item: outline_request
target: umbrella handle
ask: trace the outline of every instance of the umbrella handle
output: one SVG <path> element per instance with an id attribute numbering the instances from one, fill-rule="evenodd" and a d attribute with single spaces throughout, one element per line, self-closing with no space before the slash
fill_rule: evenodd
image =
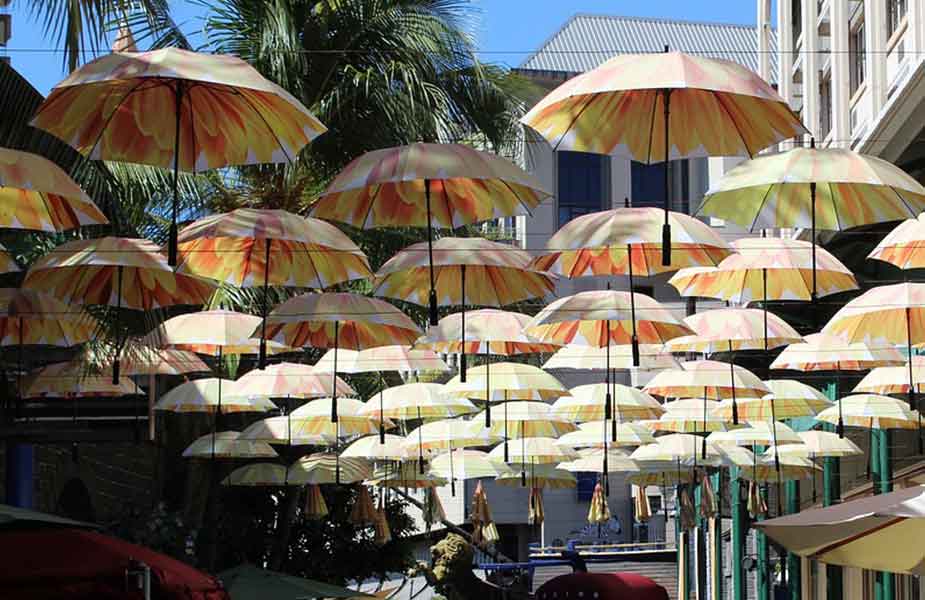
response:
<path id="1" fill-rule="evenodd" d="M 671 191 L 670 181 L 669 142 L 670 98 L 671 90 L 667 88 L 662 90 L 664 102 L 664 212 L 664 221 L 662 229 L 662 266 L 670 266 L 672 261 L 671 256 L 671 227 L 669 221 L 669 211 Z"/>
<path id="2" fill-rule="evenodd" d="M 430 193 L 430 179 L 424 179 L 427 219 L 428 249 L 430 286 L 429 295 L 429 317 L 430 325 L 435 326 L 438 324 L 438 317 L 437 296 L 435 288 L 435 279 L 433 259 L 433 232 Z"/>
<path id="3" fill-rule="evenodd" d="M 459 364 L 460 382 L 464 384 L 467 380 L 467 364 L 465 348 L 466 336 L 466 323 L 465 319 L 466 305 L 466 281 L 465 277 L 466 273 L 466 265 L 461 265 L 460 273 L 461 291 L 461 300 L 462 304 L 461 311 L 461 351 L 459 357 Z"/>
<path id="4" fill-rule="evenodd" d="M 179 194 L 178 176 L 179 172 L 180 138 L 182 104 L 184 95 L 184 84 L 178 79 L 175 84 L 175 124 L 173 174 L 172 182 L 173 190 L 173 200 L 171 210 L 171 222 L 169 231 L 168 252 L 168 265 L 175 268 L 178 263 L 178 230 Z"/>

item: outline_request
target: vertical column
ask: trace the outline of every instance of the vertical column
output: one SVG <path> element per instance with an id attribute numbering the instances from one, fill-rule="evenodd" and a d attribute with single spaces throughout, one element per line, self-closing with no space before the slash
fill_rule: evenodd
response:
<path id="1" fill-rule="evenodd" d="M 865 38 L 866 54 L 866 80 L 870 105 L 871 120 L 875 121 L 887 98 L 886 66 L 886 20 L 885 1 L 866 1 L 864 5 Z"/>
<path id="2" fill-rule="evenodd" d="M 777 82 L 779 95 L 792 107 L 793 103 L 793 89 L 792 72 L 794 60 L 794 43 L 792 25 L 792 9 L 791 2 L 784 0 L 776 1 L 777 26 L 778 69 Z M 779 146 L 781 150 L 792 147 L 792 143 L 784 143 Z M 760 20 L 757 25 L 761 26 Z"/>
<path id="3" fill-rule="evenodd" d="M 792 600 L 802 600 L 802 561 L 800 556 L 788 552 L 786 560 L 786 566 L 787 580 L 789 591 L 789 598 Z M 785 491 L 786 495 L 785 508 L 787 514 L 794 514 L 800 512 L 800 482 L 795 480 L 785 482 Z"/>
<path id="4" fill-rule="evenodd" d="M 722 469 L 711 476 L 711 482 L 717 498 L 717 516 L 710 523 L 711 575 L 711 600 L 721 600 L 725 598 L 723 591 L 724 572 L 723 568 L 724 558 L 722 534 Z"/>
<path id="5" fill-rule="evenodd" d="M 890 445 L 890 430 L 878 430 L 873 432 L 873 436 L 877 441 L 877 456 L 879 477 L 874 486 L 874 493 L 882 494 L 892 492 L 892 471 Z M 895 600 L 895 579 L 892 573 L 878 571 L 876 581 L 875 592 L 879 592 L 879 600 Z"/>
<path id="6" fill-rule="evenodd" d="M 744 542 L 745 517 L 743 504 L 741 498 L 741 489 L 742 485 L 739 479 L 739 468 L 733 467 L 730 471 L 730 489 L 732 525 L 731 540 L 732 547 L 731 564 L 733 593 L 731 600 L 745 600 L 746 588 L 743 562 L 745 557 Z"/>
<path id="7" fill-rule="evenodd" d="M 802 5 L 802 58 L 803 88 L 802 92 L 803 100 L 803 123 L 814 137 L 819 131 L 820 116 L 819 105 L 820 88 L 819 65 L 819 39 L 817 22 L 818 16 L 818 3 L 814 0 L 803 0 Z"/>
<path id="8" fill-rule="evenodd" d="M 825 458 L 823 464 L 823 506 L 830 506 L 840 502 L 840 458 Z M 842 567 L 834 565 L 825 565 L 825 584 L 827 600 L 843 600 Z M 824 392 L 830 400 L 836 400 L 837 394 L 837 384 L 833 382 L 827 386 Z M 829 424 L 824 424 L 823 429 L 830 432 L 834 432 L 836 426 Z"/>
<path id="9" fill-rule="evenodd" d="M 846 148 L 850 147 L 850 84 L 849 61 L 849 38 L 850 16 L 848 12 L 848 0 L 830 0 L 831 50 L 832 129 L 833 146 Z"/>
<path id="10" fill-rule="evenodd" d="M 910 50 L 913 55 L 913 64 L 918 60 L 925 56 L 925 3 L 917 1 L 908 2 L 907 9 L 908 30 L 906 35 L 908 36 Z"/>
<path id="11" fill-rule="evenodd" d="M 771 30 L 770 7 L 770 0 L 757 0 L 757 31 L 758 73 L 761 78 L 770 82 L 770 70 L 769 37 Z"/>
<path id="12" fill-rule="evenodd" d="M 6 503 L 13 506 L 30 509 L 34 508 L 34 447 L 30 444 L 7 443 L 6 450 L 6 475 L 5 479 L 6 493 Z"/>

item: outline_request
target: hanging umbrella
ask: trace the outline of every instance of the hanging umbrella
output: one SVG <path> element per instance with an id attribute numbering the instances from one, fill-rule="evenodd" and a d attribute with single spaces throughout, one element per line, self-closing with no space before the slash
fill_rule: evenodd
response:
<path id="1" fill-rule="evenodd" d="M 356 394 L 355 390 L 341 378 L 336 378 L 336 389 L 332 387 L 333 381 L 326 373 L 316 371 L 315 367 L 297 363 L 283 362 L 268 366 L 263 369 L 253 369 L 236 380 L 235 394 L 251 397 L 311 399 L 334 395 L 335 391 L 339 395 L 351 396 Z"/>
<path id="2" fill-rule="evenodd" d="M 0 148 L 0 198 L 5 209 L 0 220 L 0 227 L 7 229 L 18 229 L 48 232 L 59 232 L 85 226 L 109 224 L 108 219 L 75 182 L 55 163 L 39 155 L 19 150 Z"/>
<path id="3" fill-rule="evenodd" d="M 639 424 L 655 432 L 662 431 L 681 433 L 707 433 L 717 431 L 727 431 L 737 427 L 728 419 L 715 415 L 713 411 L 718 407 L 719 402 L 699 399 L 683 399 L 665 403 L 666 412 L 657 419 L 644 421 Z M 704 419 L 704 408 L 707 412 Z"/>
<path id="4" fill-rule="evenodd" d="M 603 370 L 607 368 L 608 347 L 593 347 L 578 345 L 570 345 L 558 349 L 543 365 L 543 369 L 554 369 Z M 677 367 L 679 362 L 670 354 L 664 351 L 662 344 L 640 344 L 639 349 L 640 369 L 654 370 Z M 632 360 L 632 349 L 630 345 L 623 345 L 609 347 L 609 363 L 611 369 L 628 369 L 634 367 Z"/>
<path id="5" fill-rule="evenodd" d="M 528 499 L 528 525 L 534 526 L 541 525 L 545 519 L 545 510 L 543 502 L 542 488 L 535 487 L 531 487 Z"/>
<path id="6" fill-rule="evenodd" d="M 769 394 L 759 399 L 751 398 L 738 401 L 737 409 L 739 418 L 748 421 L 757 421 L 779 419 L 788 419 L 813 416 L 835 404 L 824 395 L 809 385 L 793 380 L 768 380 L 763 383 L 771 390 Z M 723 401 L 712 410 L 713 416 L 728 419 L 732 419 L 732 407 L 730 401 Z"/>
<path id="7" fill-rule="evenodd" d="M 39 398 L 68 398 L 72 399 L 86 397 L 115 397 L 136 395 L 141 396 L 144 392 L 133 382 L 127 379 L 114 384 L 109 378 L 89 374 L 77 364 L 70 362 L 52 364 L 37 371 L 25 379 L 22 385 L 21 395 L 22 399 Z"/>
<path id="8" fill-rule="evenodd" d="M 222 480 L 221 484 L 227 486 L 256 487 L 280 487 L 291 485 L 286 476 L 286 467 L 280 464 L 270 463 L 253 463 L 237 468 Z"/>
<path id="9" fill-rule="evenodd" d="M 312 400 L 290 412 L 294 430 L 303 433 L 334 434 L 337 438 L 376 433 L 379 429 L 376 421 L 363 411 L 365 406 L 362 401 L 352 398 L 341 398 L 337 399 L 326 397 Z M 339 416 L 337 422 L 331 422 L 330 417 L 333 405 L 335 401 L 339 404 Z M 386 420 L 386 426 L 391 427 L 392 423 Z"/>
<path id="10" fill-rule="evenodd" d="M 446 514 L 434 487 L 425 488 L 425 492 L 424 508 L 422 512 L 422 517 L 424 521 L 426 529 L 429 531 L 434 524 L 446 521 Z"/>
<path id="11" fill-rule="evenodd" d="M 812 237 L 811 256 L 812 285 L 810 289 L 813 301 L 818 296 L 816 230 L 842 230 L 869 224 L 892 221 L 915 216 L 925 208 L 925 188 L 899 168 L 882 159 L 839 148 L 815 149 L 814 140 L 810 148 L 795 148 L 783 153 L 765 155 L 743 163 L 726 173 L 704 197 L 697 214 L 721 218 L 754 230 L 780 228 L 810 228 Z"/>
<path id="12" fill-rule="evenodd" d="M 475 418 L 471 420 L 453 419 L 444 419 L 425 423 L 408 433 L 405 439 L 405 446 L 410 449 L 416 449 L 419 445 L 423 447 L 425 451 L 437 451 L 461 448 L 492 445 L 502 439 L 500 435 L 496 434 L 489 428 L 485 427 L 481 420 Z"/>
<path id="13" fill-rule="evenodd" d="M 495 477 L 500 474 L 502 468 L 498 463 L 490 461 L 487 452 L 462 448 L 457 449 L 434 456 L 430 462 L 430 471 L 435 474 L 446 479 L 462 480 Z"/>
<path id="14" fill-rule="evenodd" d="M 388 488 L 423 489 L 439 487 L 448 484 L 447 480 L 433 473 L 427 472 L 421 473 L 414 463 L 399 463 L 397 467 L 393 466 L 377 469 L 372 478 L 366 481 L 367 484 Z"/>
<path id="15" fill-rule="evenodd" d="M 565 433 L 558 438 L 556 443 L 562 445 L 573 448 L 585 448 L 589 447 L 598 448 L 608 447 L 612 449 L 621 446 L 636 446 L 654 442 L 652 432 L 640 423 L 636 422 L 617 423 L 616 439 L 608 435 L 611 429 L 606 421 L 599 420 L 581 423 L 576 431 Z"/>
<path id="16" fill-rule="evenodd" d="M 473 543 L 478 546 L 485 544 L 492 544 L 500 539 L 497 528 L 493 521 L 487 497 L 481 481 L 479 481 L 474 492 L 471 510 L 469 516 L 473 529 Z"/>
<path id="17" fill-rule="evenodd" d="M 301 446 L 328 446 L 336 443 L 336 431 L 324 426 L 318 427 L 316 424 L 292 419 L 290 414 L 283 416 L 270 417 L 254 422 L 241 432 L 241 438 L 264 442 L 274 445 Z"/>
<path id="18" fill-rule="evenodd" d="M 278 455 L 268 444 L 246 440 L 240 440 L 238 431 L 223 431 L 204 435 L 197 439 L 184 450 L 182 456 L 186 458 L 207 459 L 241 459 L 264 458 L 274 458 Z"/>
<path id="19" fill-rule="evenodd" d="M 753 72 L 734 62 L 693 56 L 678 52 L 668 52 L 667 45 L 663 54 L 617 55 L 594 69 L 566 81 L 536 104 L 520 121 L 548 140 L 555 150 L 561 150 L 623 155 L 643 163 L 665 162 L 664 216 L 662 264 L 671 265 L 670 189 L 668 161 L 705 156 L 752 156 L 767 147 L 805 132 L 805 128 L 787 104 L 770 85 Z"/>
<path id="20" fill-rule="evenodd" d="M 218 364 L 222 365 L 222 356 L 258 354 L 260 342 L 250 336 L 261 323 L 260 317 L 248 314 L 219 309 L 183 314 L 168 319 L 145 336 L 143 342 L 154 347 L 185 350 L 218 358 Z M 295 352 L 296 349 L 274 342 L 270 342 L 267 349 L 271 353 Z"/>
<path id="21" fill-rule="evenodd" d="M 499 407 L 502 411 L 503 420 L 500 424 L 497 420 L 488 427 L 491 434 L 501 436 L 503 440 L 502 445 L 505 462 L 508 457 L 508 440 L 529 437 L 547 437 L 554 438 L 566 433 L 576 430 L 576 426 L 570 421 L 554 415 L 550 406 L 544 402 L 536 401 L 511 401 L 502 403 Z M 483 421 L 481 413 L 473 418 L 473 422 L 477 423 Z"/>
<path id="22" fill-rule="evenodd" d="M 495 479 L 496 484 L 508 487 L 522 487 L 527 486 L 531 489 L 571 489 L 577 487 L 577 477 L 572 473 L 560 468 L 553 464 L 539 464 L 531 466 L 526 475 L 526 483 L 523 482 L 521 471 L 499 463 L 500 474 Z"/>
<path id="23" fill-rule="evenodd" d="M 825 410 L 816 415 L 815 420 L 834 424 L 842 420 L 846 426 L 853 426 L 872 429 L 916 429 L 921 420 L 920 414 L 915 410 L 911 409 L 908 403 L 891 397 L 873 394 L 855 394 L 843 398 L 841 402 L 841 414 L 836 406 Z"/>
<path id="24" fill-rule="evenodd" d="M 265 338 L 296 347 L 334 348 L 335 352 L 339 349 L 358 350 L 380 346 L 399 344 L 412 344 L 421 332 L 417 325 L 408 317 L 392 305 L 384 301 L 351 293 L 310 293 L 294 297 L 275 308 L 265 319 L 265 326 L 261 331 Z M 336 395 L 331 405 L 331 422 L 337 422 L 337 400 Z M 332 377 L 336 377 L 337 368 L 336 359 L 332 367 Z"/>
<path id="25" fill-rule="evenodd" d="M 695 335 L 683 338 L 676 338 L 666 343 L 666 349 L 675 352 L 702 352 L 706 353 L 729 352 L 740 350 L 762 350 L 767 351 L 785 345 L 802 341 L 802 337 L 797 333 L 795 329 L 779 317 L 765 310 L 742 308 L 722 308 L 702 312 L 685 318 L 684 323 L 694 331 Z"/>
<path id="26" fill-rule="evenodd" d="M 747 446 L 767 446 L 803 443 L 801 439 L 788 425 L 781 422 L 761 421 L 752 421 L 748 426 L 724 432 L 713 433 L 708 438 L 709 442 L 719 447 L 730 445 Z M 777 444 L 774 443 L 776 438 Z"/>
<path id="27" fill-rule="evenodd" d="M 210 368 L 194 353 L 182 350 L 159 348 L 154 348 L 138 343 L 129 343 L 122 349 L 121 358 L 121 373 L 130 376 L 153 375 L 184 375 L 194 373 L 210 373 Z M 82 357 L 82 361 L 93 369 L 104 373 L 109 372 L 114 359 L 115 347 L 96 347 L 86 349 Z"/>
<path id="28" fill-rule="evenodd" d="M 306 501 L 303 514 L 304 518 L 310 520 L 319 520 L 323 519 L 329 514 L 329 510 L 325 501 L 319 485 L 313 484 L 306 487 Z"/>
<path id="29" fill-rule="evenodd" d="M 497 446 L 490 451 L 488 456 L 490 460 L 518 465 L 545 464 L 554 464 L 578 458 L 578 454 L 570 448 L 556 444 L 556 439 L 548 437 L 524 437 L 519 439 L 510 452 L 506 461 L 501 445 Z"/>
<path id="30" fill-rule="evenodd" d="M 311 214 L 316 217 L 343 222 L 361 228 L 416 226 L 428 228 L 429 300 L 430 325 L 436 325 L 438 320 L 435 263 L 433 259 L 433 227 L 456 229 L 463 225 L 529 212 L 550 195 L 536 179 L 506 159 L 459 144 L 417 143 L 372 151 L 353 160 L 332 182 L 311 208 Z M 431 203 L 432 192 L 436 201 Z"/>
<path id="31" fill-rule="evenodd" d="M 589 523 L 599 525 L 608 522 L 611 518 L 611 514 L 604 492 L 602 485 L 599 481 L 595 486 L 591 499 L 587 518 Z"/>
<path id="32" fill-rule="evenodd" d="M 346 447 L 340 454 L 341 458 L 359 458 L 377 461 L 402 461 L 415 456 L 404 446 L 405 438 L 387 433 L 383 444 L 378 435 L 372 435 L 359 438 Z"/>
<path id="33" fill-rule="evenodd" d="M 863 455 L 863 450 L 856 444 L 849 439 L 830 432 L 811 430 L 813 431 L 797 432 L 803 442 L 799 444 L 788 444 L 780 446 L 772 446 L 766 451 L 766 455 L 791 455 L 804 457 L 814 461 L 819 458 L 838 458 Z M 813 476 L 812 502 L 816 503 L 816 480 Z"/>
<path id="34" fill-rule="evenodd" d="M 859 371 L 884 366 L 902 366 L 906 361 L 893 345 L 862 342 L 847 343 L 842 337 L 819 333 L 804 336 L 803 342 L 788 345 L 771 364 L 770 369 L 805 371 Z"/>
<path id="35" fill-rule="evenodd" d="M 579 458 L 560 463 L 557 468 L 571 472 L 578 473 L 584 472 L 589 473 L 604 473 L 605 451 L 601 448 L 590 448 L 579 452 Z M 607 474 L 614 473 L 631 473 L 639 471 L 639 466 L 630 458 L 628 453 L 615 449 L 606 450 Z"/>
<path id="36" fill-rule="evenodd" d="M 852 391 L 856 393 L 867 393 L 888 395 L 893 394 L 909 394 L 911 386 L 917 394 L 925 389 L 925 356 L 911 356 L 911 362 L 912 378 L 910 387 L 909 365 L 885 367 L 879 367 L 871 370 L 855 387 Z"/>
<path id="37" fill-rule="evenodd" d="M 246 62 L 234 56 L 197 53 L 177 48 L 165 48 L 146 52 L 117 52 L 99 57 L 76 70 L 56 86 L 37 111 L 31 125 L 55 135 L 91 159 L 144 164 L 173 169 L 173 197 L 168 255 L 171 267 L 177 264 L 177 226 L 179 211 L 178 171 L 197 172 L 229 166 L 265 163 L 294 163 L 300 149 L 326 129 L 293 95 L 268 80 Z"/>
<path id="38" fill-rule="evenodd" d="M 349 280 L 366 278 L 372 275 L 366 256 L 343 232 L 325 221 L 304 217 L 282 210 L 242 208 L 226 213 L 209 215 L 183 228 L 178 237 L 179 263 L 176 271 L 219 281 L 224 284 L 244 288 L 263 287 L 262 313 L 264 328 L 270 307 L 269 287 L 324 288 Z M 262 334 L 258 365 L 262 368 L 266 365 L 266 338 Z"/>
<path id="39" fill-rule="evenodd" d="M 114 327 L 120 337 L 119 345 L 121 350 L 120 309 L 149 310 L 180 304 L 206 304 L 214 288 L 210 283 L 196 278 L 174 273 L 154 243 L 143 239 L 105 237 L 68 242 L 59 246 L 32 264 L 23 283 L 23 287 L 47 293 L 67 303 L 112 306 L 116 309 L 116 321 Z M 120 361 L 117 357 L 113 365 L 113 380 L 118 382 Z"/>
<path id="40" fill-rule="evenodd" d="M 621 422 L 643 419 L 656 419 L 666 410 L 654 398 L 647 393 L 629 386 L 618 384 L 612 384 L 613 395 L 611 405 L 606 404 L 607 392 L 606 384 L 597 383 L 577 386 L 570 389 L 570 395 L 559 398 L 552 404 L 552 411 L 554 415 L 571 421 L 582 422 L 614 419 Z"/>
<path id="41" fill-rule="evenodd" d="M 925 241 L 925 221 L 921 213 L 917 217 L 908 219 L 902 222 L 887 235 L 867 257 L 892 264 L 901 269 L 919 269 L 925 267 L 925 255 L 922 250 L 922 246 Z"/>
<path id="42" fill-rule="evenodd" d="M 634 498 L 634 511 L 633 509 L 635 520 L 639 523 L 646 523 L 651 519 L 652 515 L 651 507 L 648 496 L 645 492 L 645 488 L 637 486 L 637 489 Z"/>
<path id="43" fill-rule="evenodd" d="M 348 520 L 355 525 L 374 525 L 377 518 L 377 514 L 376 509 L 367 486 L 363 485 L 359 485 L 357 491 L 357 497 L 355 501 Z"/>
<path id="44" fill-rule="evenodd" d="M 368 462 L 364 459 L 339 457 L 331 453 L 316 453 L 301 458 L 288 468 L 287 476 L 288 481 L 296 485 L 339 484 L 346 484 L 360 482 L 372 476 L 372 470 Z"/>
<path id="45" fill-rule="evenodd" d="M 707 441 L 706 445 L 707 451 L 705 460 L 702 454 L 702 449 L 704 445 L 704 439 L 695 435 L 684 433 L 673 433 L 656 438 L 656 443 L 659 447 L 659 450 L 672 459 L 678 461 L 682 464 L 687 464 L 691 461 L 705 465 L 720 458 L 720 450 L 712 443 Z M 631 458 L 636 459 L 636 455 L 631 455 Z"/>
<path id="46" fill-rule="evenodd" d="M 437 304 L 444 306 L 461 306 L 459 342 L 467 342 L 465 321 L 467 304 L 498 307 L 533 298 L 541 298 L 554 291 L 555 285 L 551 278 L 530 268 L 530 254 L 509 245 L 478 238 L 464 238 L 446 237 L 435 241 L 430 249 L 426 243 L 415 244 L 401 251 L 384 263 L 377 273 L 373 291 L 374 295 L 407 301 L 425 306 L 430 302 L 427 293 L 429 282 L 433 284 L 437 297 Z M 464 350 L 460 357 L 460 375 L 465 382 L 466 363 Z"/>
<path id="47" fill-rule="evenodd" d="M 806 479 L 813 477 L 820 468 L 812 461 L 806 458 L 781 454 L 779 458 L 780 466 L 778 478 L 776 465 L 770 457 L 758 457 L 757 464 L 749 468 L 742 469 L 741 474 L 742 478 L 757 483 L 778 483 L 782 481 Z"/>
<path id="48" fill-rule="evenodd" d="M 568 222 L 546 241 L 547 252 L 534 259 L 533 266 L 538 270 L 567 277 L 628 275 L 632 292 L 634 275 L 646 277 L 694 266 L 715 266 L 732 252 L 728 245 L 709 225 L 682 213 L 670 211 L 668 217 L 672 233 L 671 244 L 673 251 L 671 265 L 661 264 L 662 216 L 660 209 L 651 207 L 635 208 L 625 207 L 582 215 Z"/>
<path id="49" fill-rule="evenodd" d="M 161 397 L 155 407 L 158 410 L 182 413 L 202 412 L 213 413 L 265 412 L 276 408 L 274 404 L 268 400 L 261 398 L 252 398 L 237 394 L 234 381 L 215 378 L 204 378 L 183 383 L 175 387 Z M 225 388 L 225 397 L 220 396 L 220 388 Z"/>

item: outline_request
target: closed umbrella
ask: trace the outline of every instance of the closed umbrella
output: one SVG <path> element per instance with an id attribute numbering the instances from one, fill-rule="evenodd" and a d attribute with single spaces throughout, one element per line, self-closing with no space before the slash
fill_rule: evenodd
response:
<path id="1" fill-rule="evenodd" d="M 599 481 L 595 486 L 591 500 L 587 519 L 589 523 L 600 525 L 607 522 L 611 519 L 611 514 L 604 492 L 602 485 Z"/>
<path id="2" fill-rule="evenodd" d="M 492 544 L 500 539 L 497 528 L 492 518 L 487 496 L 480 480 L 477 485 L 473 495 L 472 506 L 469 514 L 473 529 L 473 543 L 477 545 L 483 545 Z"/>

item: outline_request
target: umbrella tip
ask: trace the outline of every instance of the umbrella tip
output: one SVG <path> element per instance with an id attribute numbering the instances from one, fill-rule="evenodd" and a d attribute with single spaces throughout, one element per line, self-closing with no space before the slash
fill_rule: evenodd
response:
<path id="1" fill-rule="evenodd" d="M 627 208 L 631 207 L 631 203 L 629 198 L 625 196 L 624 201 L 624 207 Z"/>
<path id="2" fill-rule="evenodd" d="M 664 52 L 667 53 L 669 52 L 669 44 L 666 43 L 664 46 Z"/>

